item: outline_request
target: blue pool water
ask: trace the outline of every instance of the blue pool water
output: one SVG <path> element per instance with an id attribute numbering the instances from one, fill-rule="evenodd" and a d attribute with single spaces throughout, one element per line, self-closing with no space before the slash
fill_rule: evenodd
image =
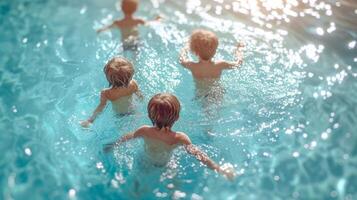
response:
<path id="1" fill-rule="evenodd" d="M 131 54 L 136 71 L 135 77 L 145 96 L 143 101 L 136 101 L 136 115 L 119 118 L 115 117 L 109 106 L 90 129 L 82 129 L 77 122 L 88 117 L 98 102 L 99 91 L 107 85 L 102 69 L 107 60 L 113 56 L 122 53 L 118 30 L 97 35 L 94 30 L 121 16 L 116 0 L 57 0 L 1 0 L 0 7 L 0 199 L 216 199 L 357 199 L 357 26 L 357 2 L 353 0 L 334 1 L 308 0 L 299 1 L 275 0 L 190 0 L 186 1 L 154 0 L 142 0 L 137 15 L 150 20 L 159 14 L 164 18 L 163 22 L 140 28 L 142 43 L 136 56 Z M 150 97 L 159 92 L 170 92 L 179 97 L 182 105 L 181 117 L 173 129 L 186 132 L 195 143 L 217 162 L 233 164 L 242 175 L 231 182 L 203 167 L 181 149 L 176 152 L 168 168 L 158 169 L 147 166 L 138 159 L 142 154 L 142 141 L 132 141 L 111 154 L 103 154 L 102 145 L 150 121 L 146 117 L 146 105 Z M 205 99 L 195 99 L 195 87 L 191 74 L 178 64 L 178 54 L 191 31 L 198 27 L 212 29 L 221 38 L 217 58 L 232 59 L 230 55 L 237 41 L 244 41 L 246 45 L 244 63 L 241 68 L 225 72 L 220 82 L 224 92 L 222 101 L 205 103 Z"/>

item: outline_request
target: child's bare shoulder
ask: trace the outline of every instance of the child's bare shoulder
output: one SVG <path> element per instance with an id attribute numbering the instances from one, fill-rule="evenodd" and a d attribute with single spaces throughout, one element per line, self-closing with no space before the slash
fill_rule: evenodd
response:
<path id="1" fill-rule="evenodd" d="M 144 125 L 140 127 L 136 130 L 136 132 L 142 134 L 140 135 L 144 135 L 151 131 L 151 128 L 153 127 L 146 125 Z"/>
<path id="2" fill-rule="evenodd" d="M 179 143 L 186 144 L 190 144 L 191 142 L 189 137 L 183 132 L 176 132 L 176 138 L 181 142 Z"/>
<path id="3" fill-rule="evenodd" d="M 195 67 L 199 66 L 199 63 L 192 61 L 184 61 L 186 62 L 181 62 L 181 64 L 185 67 L 189 69 L 195 68 Z"/>
<path id="4" fill-rule="evenodd" d="M 128 89 L 132 92 L 136 92 L 139 88 L 137 82 L 133 79 L 132 79 L 129 84 L 128 87 Z"/>
<path id="5" fill-rule="evenodd" d="M 100 93 L 102 97 L 103 96 L 107 96 L 111 91 L 111 88 L 106 88 L 102 89 Z"/>

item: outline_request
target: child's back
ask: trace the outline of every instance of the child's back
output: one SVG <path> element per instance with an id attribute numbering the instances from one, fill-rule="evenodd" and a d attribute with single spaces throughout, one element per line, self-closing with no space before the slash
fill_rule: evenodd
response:
<path id="1" fill-rule="evenodd" d="M 113 109 L 117 113 L 122 114 L 131 113 L 133 109 L 132 104 L 133 95 L 137 93 L 138 91 L 138 86 L 135 80 L 131 80 L 128 86 L 129 87 L 119 88 L 111 88 L 105 89 L 102 91 L 105 98 L 111 101 Z"/>
<path id="2" fill-rule="evenodd" d="M 178 133 L 171 131 L 167 131 L 162 129 L 158 129 L 154 127 L 143 127 L 142 130 L 142 136 L 144 140 L 145 144 L 145 152 L 149 159 L 154 165 L 159 166 L 165 166 L 169 161 L 171 157 L 172 153 L 173 150 L 181 144 L 182 138 L 183 137 L 184 137 L 182 133 Z"/>

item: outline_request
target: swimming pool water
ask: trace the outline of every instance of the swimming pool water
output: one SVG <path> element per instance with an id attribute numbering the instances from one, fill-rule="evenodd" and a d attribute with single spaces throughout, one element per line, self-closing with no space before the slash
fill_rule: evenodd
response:
<path id="1" fill-rule="evenodd" d="M 109 106 L 90 129 L 82 129 L 77 122 L 87 117 L 97 105 L 99 91 L 107 85 L 102 69 L 107 60 L 113 56 L 123 54 L 118 30 L 97 35 L 94 30 L 120 16 L 117 1 L 81 0 L 77 1 L 63 0 L 56 1 L 36 0 L 0 1 L 0 174 L 0 199 L 226 199 L 357 199 L 357 193 L 357 65 L 356 36 L 357 30 L 357 3 L 353 1 L 279 1 L 261 0 L 257 1 L 203 0 L 174 1 L 164 0 L 141 1 L 138 15 L 150 20 L 159 14 L 164 18 L 161 22 L 140 28 L 141 44 L 137 55 L 125 52 L 133 61 L 136 70 L 135 77 L 145 97 L 143 101 L 135 100 L 136 114 L 125 117 L 115 117 Z M 182 107 L 181 117 L 173 129 L 186 132 L 195 143 L 217 162 L 233 164 L 243 175 L 230 182 L 203 167 L 181 149 L 176 152 L 169 167 L 161 169 L 152 168 L 139 159 L 142 154 L 141 141 L 131 142 L 111 154 L 103 154 L 102 145 L 148 122 L 146 105 L 151 96 L 159 92 L 172 92 L 180 99 Z M 198 27 L 212 29 L 221 39 L 216 59 L 232 59 L 230 55 L 237 41 L 242 41 L 246 44 L 244 63 L 239 69 L 224 72 L 220 83 L 224 91 L 221 101 L 195 98 L 195 87 L 191 74 L 178 64 L 178 55 L 191 31 Z"/>

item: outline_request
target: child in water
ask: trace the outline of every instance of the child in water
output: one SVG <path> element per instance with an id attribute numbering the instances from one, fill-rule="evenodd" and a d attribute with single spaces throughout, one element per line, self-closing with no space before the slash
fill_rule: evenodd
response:
<path id="1" fill-rule="evenodd" d="M 223 70 L 229 69 L 233 69 L 239 66 L 243 63 L 243 55 L 241 50 L 245 46 L 239 42 L 235 55 L 235 61 L 232 62 L 228 61 L 214 61 L 213 58 L 216 53 L 217 48 L 219 43 L 217 36 L 212 32 L 207 30 L 199 29 L 192 32 L 189 42 L 189 46 L 187 46 L 181 51 L 180 58 L 180 62 L 182 66 L 190 70 L 195 80 L 197 97 L 210 97 L 213 99 L 219 100 L 222 95 L 223 91 L 219 83 L 219 79 Z M 187 55 L 189 50 L 198 57 L 198 62 L 189 61 Z"/>
<path id="2" fill-rule="evenodd" d="M 212 60 L 215 54 L 219 43 L 217 36 L 211 31 L 201 29 L 197 29 L 191 34 L 188 45 L 181 51 L 180 60 L 181 65 L 190 70 L 194 78 L 196 89 L 196 98 L 201 101 L 204 112 L 207 119 L 205 120 L 212 122 L 217 114 L 217 108 L 219 108 L 223 99 L 224 89 L 221 85 L 219 80 L 223 70 L 233 69 L 239 66 L 243 63 L 243 55 L 241 50 L 244 46 L 243 44 L 239 43 L 235 52 L 235 61 L 218 61 Z M 187 55 L 189 50 L 198 57 L 198 62 L 189 61 Z M 207 128 L 207 133 L 211 134 L 211 127 Z"/>
<path id="3" fill-rule="evenodd" d="M 143 138 L 145 143 L 145 151 L 151 163 L 156 166 L 161 167 L 166 165 L 170 159 L 173 150 L 179 146 L 183 146 L 189 154 L 193 155 L 201 162 L 211 169 L 224 175 L 231 180 L 235 176 L 235 172 L 230 168 L 221 167 L 213 161 L 203 152 L 192 144 L 189 138 L 185 133 L 173 131 L 171 128 L 179 118 L 180 104 L 177 98 L 170 94 L 162 94 L 158 94 L 151 98 L 148 104 L 147 111 L 148 109 L 148 115 L 153 125 L 154 126 L 148 126 L 144 125 L 133 132 L 125 135 L 113 143 L 107 144 L 104 148 L 105 152 L 111 151 L 115 146 L 119 146 L 123 143 L 136 138 Z"/>
<path id="4" fill-rule="evenodd" d="M 228 61 L 213 61 L 212 59 L 216 53 L 217 48 L 219 43 L 217 36 L 212 32 L 207 30 L 200 29 L 193 31 L 189 41 L 189 47 L 185 47 L 181 52 L 180 58 L 180 62 L 183 66 L 191 71 L 193 76 L 196 80 L 209 79 L 219 79 L 223 70 L 228 69 L 232 69 L 241 65 L 243 61 L 243 56 L 241 50 L 241 48 L 245 46 L 239 42 L 238 47 L 235 53 L 236 60 L 232 62 Z M 189 61 L 187 57 L 188 49 L 197 56 L 199 60 L 198 62 Z"/>
<path id="5" fill-rule="evenodd" d="M 148 23 L 144 20 L 133 16 L 137 9 L 138 5 L 138 0 L 122 0 L 121 7 L 122 10 L 124 14 L 124 18 L 120 20 L 116 20 L 111 24 L 96 31 L 99 33 L 107 30 L 113 28 L 119 28 L 119 29 L 121 33 L 121 42 L 122 40 L 124 50 L 136 50 L 139 40 L 138 26 L 141 25 L 147 24 Z M 156 20 L 160 19 L 160 17 L 157 17 Z"/>
<path id="6" fill-rule="evenodd" d="M 114 57 L 106 64 L 104 68 L 104 72 L 109 83 L 110 88 L 103 89 L 100 94 L 100 102 L 90 118 L 84 121 L 79 122 L 83 127 L 87 127 L 92 124 L 98 115 L 102 112 L 106 105 L 109 99 L 112 103 L 113 109 L 119 114 L 127 114 L 132 112 L 132 100 L 133 94 L 135 94 L 142 99 L 142 95 L 135 80 L 133 79 L 134 71 L 133 65 L 127 60 L 123 58 L 119 57 Z"/>

